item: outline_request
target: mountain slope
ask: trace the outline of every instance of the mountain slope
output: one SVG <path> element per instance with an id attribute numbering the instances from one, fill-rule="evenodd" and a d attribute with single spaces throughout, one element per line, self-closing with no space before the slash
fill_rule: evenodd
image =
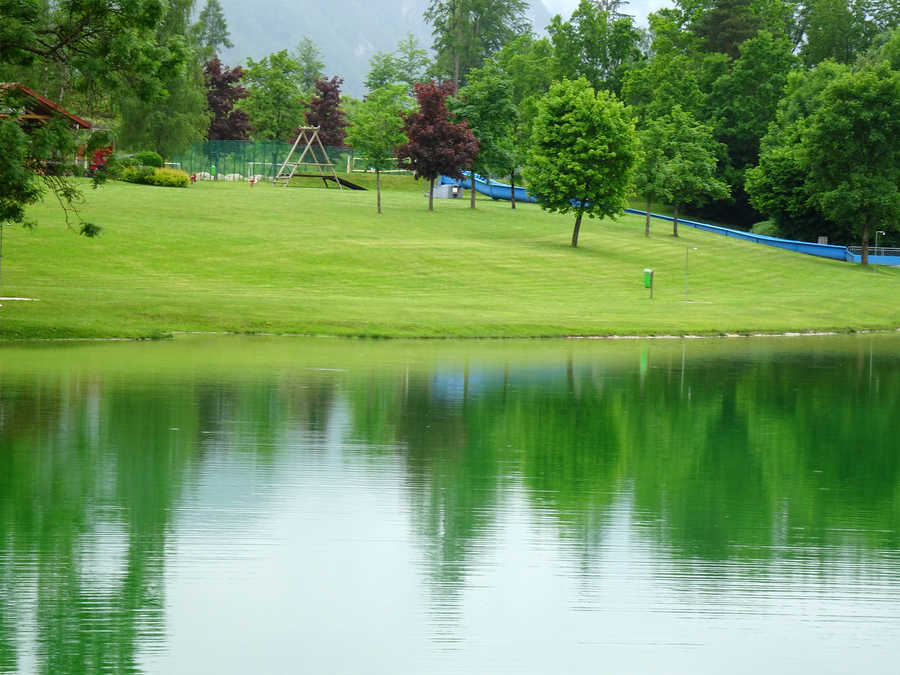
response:
<path id="1" fill-rule="evenodd" d="M 430 47 L 432 42 L 431 30 L 422 17 L 429 4 L 429 0 L 337 0 L 330 3 L 314 2 L 310 0 L 258 0 L 252 3 L 235 0 L 221 0 L 234 47 L 220 55 L 228 65 L 243 63 L 247 57 L 258 59 L 270 53 L 284 49 L 293 50 L 303 37 L 310 37 L 321 49 L 326 76 L 339 75 L 345 77 L 344 92 L 359 97 L 364 93 L 363 81 L 369 69 L 369 60 L 375 52 L 392 52 L 407 33 L 413 33 L 424 47 Z M 549 21 L 549 14 L 540 0 L 533 0 L 530 15 L 537 32 L 542 31 Z M 202 7 L 202 1 L 198 0 L 198 8 Z"/>

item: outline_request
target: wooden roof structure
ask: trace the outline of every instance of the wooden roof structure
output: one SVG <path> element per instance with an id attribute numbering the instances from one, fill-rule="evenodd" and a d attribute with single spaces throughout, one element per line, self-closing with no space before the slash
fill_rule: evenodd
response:
<path id="1" fill-rule="evenodd" d="M 19 83 L 0 83 L 0 119 L 14 117 L 26 128 L 30 126 L 41 126 L 57 115 L 67 119 L 75 129 L 91 130 L 92 126 L 89 122 L 71 113 L 45 97 Z M 17 108 L 11 108 L 5 105 L 5 101 L 9 96 L 17 98 Z"/>

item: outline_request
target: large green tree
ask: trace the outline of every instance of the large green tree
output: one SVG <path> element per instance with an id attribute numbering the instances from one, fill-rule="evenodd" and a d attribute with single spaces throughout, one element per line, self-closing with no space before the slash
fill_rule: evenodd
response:
<path id="1" fill-rule="evenodd" d="M 650 119 L 662 116 L 676 104 L 699 116 L 705 107 L 706 94 L 701 88 L 701 67 L 702 59 L 698 58 L 698 40 L 680 30 L 668 13 L 652 13 L 648 18 L 652 40 L 650 50 L 653 57 L 642 60 L 626 71 L 622 88 L 622 100 L 634 109 L 640 119 Z"/>
<path id="2" fill-rule="evenodd" d="M 563 213 L 573 212 L 577 215 L 570 245 L 577 247 L 582 218 L 586 214 L 590 217 L 607 217 L 622 213 L 632 189 L 633 175 L 640 151 L 631 113 L 614 95 L 606 91 L 595 92 L 586 79 L 573 80 L 566 79 L 552 85 L 548 93 L 539 100 L 533 131 L 531 151 L 525 173 L 531 190 L 544 210 Z"/>
<path id="3" fill-rule="evenodd" d="M 758 166 L 747 169 L 745 188 L 752 206 L 775 223 L 779 236 L 795 239 L 814 240 L 819 236 L 827 236 L 833 241 L 850 242 L 853 231 L 844 224 L 831 221 L 820 210 L 808 181 L 800 145 L 808 116 L 822 105 L 822 94 L 828 85 L 845 74 L 848 68 L 833 61 L 826 61 L 812 69 L 792 72 L 789 76 L 784 95 L 778 105 L 775 120 L 762 140 Z"/>
<path id="4" fill-rule="evenodd" d="M 875 228 L 895 229 L 900 221 L 900 135 L 900 73 L 883 62 L 857 71 L 852 71 L 833 81 L 823 92 L 821 106 L 810 115 L 802 137 L 802 157 L 815 198 L 823 213 L 832 219 L 851 223 L 862 240 L 862 263 L 867 265 L 870 239 Z"/>
<path id="5" fill-rule="evenodd" d="M 210 117 L 207 105 L 205 84 L 203 75 L 204 51 L 197 42 L 189 22 L 194 0 L 170 0 L 157 30 L 156 40 L 159 45 L 177 45 L 185 55 L 184 61 L 167 70 L 162 76 L 164 91 L 149 105 L 135 94 L 124 93 L 116 100 L 120 119 L 117 136 L 119 147 L 138 150 L 151 149 L 166 157 L 183 150 L 204 137 L 209 126 Z"/>
<path id="6" fill-rule="evenodd" d="M 581 0 L 568 21 L 563 21 L 559 14 L 554 17 L 547 29 L 554 49 L 554 64 L 557 77 L 577 78 L 584 76 L 595 89 L 606 89 L 617 94 L 621 93 L 622 80 L 627 69 L 641 58 L 639 47 L 641 36 L 630 17 L 607 12 L 590 0 Z"/>
<path id="7" fill-rule="evenodd" d="M 878 34 L 897 25 L 900 15 L 900 7 L 896 2 L 877 0 L 805 0 L 802 11 L 804 38 L 800 51 L 804 63 L 813 66 L 828 59 L 849 65 L 870 47 Z"/>
<path id="8" fill-rule="evenodd" d="M 12 75 L 29 87 L 59 100 L 73 92 L 82 100 L 107 100 L 126 93 L 148 103 L 164 95 L 166 74 L 180 68 L 187 56 L 182 40 L 173 38 L 160 43 L 158 36 L 167 5 L 160 0 L 134 0 L 124 3 L 113 0 L 57 0 L 51 3 L 40 0 L 0 0 L 0 71 L 5 79 Z M 76 144 L 72 130 L 58 122 L 26 135 L 14 119 L 0 121 L 3 127 L 3 175 L 0 179 L 0 202 L 7 222 L 26 222 L 24 207 L 49 189 L 58 197 L 68 216 L 76 212 L 81 195 L 76 186 L 48 169 L 47 159 L 67 155 Z M 89 223 L 81 223 L 80 231 L 90 236 L 100 229 Z M 54 91 L 48 90 L 47 73 L 53 76 Z"/>
<path id="9" fill-rule="evenodd" d="M 798 64 L 789 40 L 761 29 L 757 35 L 739 46 L 740 57 L 712 82 L 705 106 L 706 119 L 714 130 L 716 138 L 727 148 L 727 154 L 719 167 L 720 178 L 733 186 L 733 202 L 727 206 L 721 203 L 717 205 L 717 215 L 745 225 L 756 220 L 757 216 L 749 206 L 744 189 L 744 171 L 758 162 L 761 138 L 766 134 L 769 124 L 774 121 L 778 103 L 783 94 L 788 75 Z"/>
<path id="10" fill-rule="evenodd" d="M 285 49 L 268 55 L 257 61 L 248 57 L 244 77 L 244 81 L 247 87 L 248 95 L 240 104 L 240 108 L 248 113 L 254 129 L 253 134 L 254 139 L 291 141 L 293 137 L 293 131 L 304 119 L 304 107 L 301 99 L 303 80 L 301 67 L 297 60 L 291 57 Z"/>
<path id="11" fill-rule="evenodd" d="M 758 35 L 740 45 L 740 57 L 735 61 L 731 70 L 721 76 L 714 82 L 708 101 L 717 138 L 727 146 L 732 165 L 738 169 L 755 164 L 758 155 L 760 138 L 766 133 L 769 123 L 774 120 L 778 102 L 782 97 L 789 72 L 798 64 L 788 39 L 777 37 L 766 31 L 760 31 Z"/>
<path id="12" fill-rule="evenodd" d="M 498 50 L 507 42 L 528 29 L 528 22 L 525 13 L 528 5 L 525 0 L 432 0 L 424 16 L 432 26 L 434 38 L 433 48 L 436 54 L 436 69 L 442 75 L 449 76 L 457 86 L 463 83 L 469 70 L 479 65 L 485 58 Z"/>

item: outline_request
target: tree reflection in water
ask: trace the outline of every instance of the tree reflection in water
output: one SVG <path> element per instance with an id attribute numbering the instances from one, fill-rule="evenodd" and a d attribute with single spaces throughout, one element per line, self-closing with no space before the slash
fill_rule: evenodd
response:
<path id="1" fill-rule="evenodd" d="M 536 522 L 547 523 L 579 562 L 577 573 L 587 580 L 597 566 L 618 509 L 624 504 L 634 534 L 688 569 L 705 564 L 703 584 L 713 575 L 763 575 L 784 561 L 804 560 L 827 577 L 829 562 L 839 559 L 860 565 L 900 549 L 900 455 L 895 451 L 900 432 L 900 359 L 895 341 L 856 340 L 809 350 L 777 343 L 752 349 L 649 342 L 611 348 L 563 343 L 539 359 L 518 361 L 499 355 L 439 358 L 397 365 L 318 370 L 315 357 L 280 359 L 246 373 L 205 372 L 201 358 L 154 375 L 44 365 L 18 371 L 5 360 L 0 377 L 0 670 L 9 673 L 32 659 L 47 673 L 138 672 L 143 652 L 165 648 L 166 563 L 179 509 L 209 457 L 219 452 L 253 456 L 253 481 L 275 481 L 301 434 L 325 446 L 340 433 L 345 460 L 379 472 L 379 456 L 400 457 L 414 540 L 418 543 L 438 634 L 451 637 L 460 617 L 460 595 L 496 544 L 499 528 L 514 499 L 523 496 Z M 339 343 L 327 360 L 334 364 L 348 343 Z"/>

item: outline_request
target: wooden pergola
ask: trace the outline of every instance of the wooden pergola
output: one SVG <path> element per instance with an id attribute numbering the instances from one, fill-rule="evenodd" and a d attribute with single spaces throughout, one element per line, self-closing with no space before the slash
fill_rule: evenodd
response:
<path id="1" fill-rule="evenodd" d="M 72 129 L 91 130 L 92 126 L 89 122 L 71 113 L 52 101 L 19 83 L 0 83 L 0 119 L 16 119 L 26 132 L 37 127 L 42 126 L 55 116 L 59 116 L 71 123 Z"/>

